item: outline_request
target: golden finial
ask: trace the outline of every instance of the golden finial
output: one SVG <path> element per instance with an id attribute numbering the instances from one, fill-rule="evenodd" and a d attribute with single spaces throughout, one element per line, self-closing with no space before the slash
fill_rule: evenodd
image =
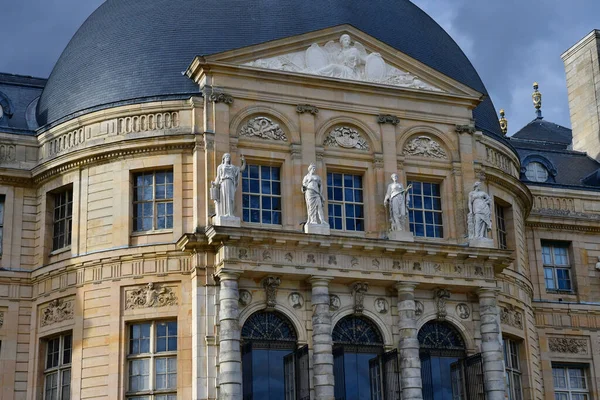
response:
<path id="1" fill-rule="evenodd" d="M 533 103 L 536 110 L 536 114 L 538 118 L 542 118 L 542 114 L 541 110 L 542 104 L 542 94 L 539 92 L 538 87 L 539 87 L 537 82 L 534 82 L 533 87 L 534 91 L 532 95 Z"/>
<path id="2" fill-rule="evenodd" d="M 505 113 L 504 109 L 502 109 L 500 110 L 500 114 L 501 118 L 499 120 L 500 125 L 502 133 L 505 135 L 507 134 L 508 128 L 508 122 L 506 118 L 505 117 Z"/>

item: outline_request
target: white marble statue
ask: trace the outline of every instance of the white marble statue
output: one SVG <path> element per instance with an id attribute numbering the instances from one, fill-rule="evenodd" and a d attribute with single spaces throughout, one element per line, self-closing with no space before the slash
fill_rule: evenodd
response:
<path id="1" fill-rule="evenodd" d="M 398 182 L 398 175 L 395 173 L 391 175 L 392 182 L 388 186 L 384 201 L 384 205 L 387 207 L 389 214 L 388 213 L 391 226 L 390 231 L 403 231 L 407 230 L 408 213 L 408 209 L 410 202 L 410 196 L 409 191 L 411 187 L 410 185 L 405 189 L 402 184 Z"/>
<path id="2" fill-rule="evenodd" d="M 330 41 L 322 47 L 314 42 L 307 50 L 269 58 L 256 60 L 245 64 L 254 67 L 296 72 L 352 80 L 379 83 L 402 87 L 406 87 L 437 91 L 441 90 L 420 80 L 415 76 L 400 70 L 386 63 L 380 54 L 375 52 L 369 54 L 362 44 L 354 40 L 347 34 L 343 34 L 338 41 Z"/>
<path id="3" fill-rule="evenodd" d="M 313 163 L 308 168 L 308 172 L 303 179 L 302 184 L 302 192 L 304 193 L 307 209 L 308 218 L 305 226 L 305 230 L 308 234 L 311 226 L 311 225 L 323 227 L 329 231 L 329 224 L 326 222 L 323 209 L 324 205 L 324 200 L 322 192 L 322 180 L 316 173 L 316 167 Z"/>
<path id="4" fill-rule="evenodd" d="M 469 239 L 488 239 L 488 231 L 492 230 L 491 215 L 491 199 L 489 195 L 480 189 L 481 182 L 475 182 L 473 189 L 469 194 L 468 206 L 469 210 L 468 219 L 468 227 Z"/>
<path id="5" fill-rule="evenodd" d="M 231 164 L 231 154 L 225 153 L 222 158 L 222 162 L 217 168 L 217 173 L 211 189 L 211 198 L 215 201 L 216 215 L 217 219 L 221 219 L 224 217 L 234 217 L 235 194 L 238 186 L 240 172 L 244 171 L 246 167 L 245 157 L 241 155 L 241 168 Z"/>

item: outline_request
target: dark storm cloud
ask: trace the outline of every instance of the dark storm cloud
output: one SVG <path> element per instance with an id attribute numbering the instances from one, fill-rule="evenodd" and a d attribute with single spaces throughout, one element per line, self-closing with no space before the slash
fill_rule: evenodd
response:
<path id="1" fill-rule="evenodd" d="M 537 80 L 544 96 L 543 113 L 547 119 L 563 125 L 570 126 L 564 69 L 560 55 L 594 28 L 600 28 L 600 3 L 596 0 L 546 0 L 542 2 L 529 0 L 414 0 L 415 4 L 421 7 L 445 28 L 471 59 L 487 87 L 497 109 L 505 108 L 509 119 L 511 133 L 531 120 L 535 116 L 531 101 L 532 83 Z M 0 0 L 0 21 L 0 72 L 6 72 L 45 77 L 49 75 L 55 62 L 71 37 L 91 12 L 101 4 L 103 0 Z"/>

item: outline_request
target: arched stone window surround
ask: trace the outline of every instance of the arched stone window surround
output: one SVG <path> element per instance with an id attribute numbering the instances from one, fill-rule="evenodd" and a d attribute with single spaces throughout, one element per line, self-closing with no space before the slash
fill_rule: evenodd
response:
<path id="1" fill-rule="evenodd" d="M 459 160 L 460 158 L 457 149 L 452 141 L 448 139 L 448 134 L 429 126 L 423 125 L 421 126 L 415 126 L 408 129 L 400 135 L 400 140 L 397 141 L 397 154 L 402 155 L 406 144 L 411 140 L 419 136 L 426 136 L 431 138 L 441 145 L 448 155 L 448 160 L 440 160 L 438 161 L 450 163 L 454 160 Z"/>
<path id="2" fill-rule="evenodd" d="M 274 310 L 288 319 L 294 327 L 296 332 L 298 345 L 303 345 L 308 342 L 308 338 L 305 326 L 305 323 L 298 318 L 294 311 L 280 304 L 276 304 Z M 239 320 L 240 328 L 241 330 L 250 316 L 265 309 L 265 303 L 264 302 L 256 302 L 252 303 L 241 310 Z"/>
<path id="3" fill-rule="evenodd" d="M 368 154 L 378 153 L 381 152 L 381 142 L 378 135 L 365 123 L 352 117 L 340 116 L 328 120 L 317 129 L 316 138 L 315 142 L 317 146 L 322 146 L 326 149 L 323 145 L 326 135 L 333 129 L 338 126 L 348 126 L 356 129 L 363 134 L 370 148 L 370 151 L 356 150 Z M 344 149 L 342 150 L 346 151 L 349 149 Z"/>
<path id="4" fill-rule="evenodd" d="M 252 321 L 257 322 L 257 326 L 261 321 L 262 317 L 273 317 L 275 320 L 280 319 L 281 323 L 287 325 L 286 328 L 289 328 L 289 332 L 285 333 L 283 337 L 277 332 L 271 337 L 252 337 L 248 340 L 286 341 L 287 342 L 296 343 L 298 338 L 297 330 L 292 321 L 283 313 L 276 311 L 259 310 L 249 315 L 241 326 L 241 336 L 243 340 L 248 338 L 244 336 L 244 332 L 252 332 L 250 328 L 251 327 L 246 325 Z"/>
<path id="5" fill-rule="evenodd" d="M 284 144 L 301 143 L 301 139 L 299 129 L 296 123 L 291 120 L 287 115 L 273 108 L 264 106 L 249 106 L 237 113 L 230 121 L 230 136 L 237 138 L 243 123 L 254 117 L 262 116 L 274 119 L 281 127 L 288 136 L 287 142 L 276 142 L 280 144 Z"/>
<path id="6" fill-rule="evenodd" d="M 521 162 L 520 179 L 530 182 L 526 177 L 526 173 L 528 164 L 533 162 L 537 162 L 543 165 L 547 169 L 548 173 L 548 178 L 545 183 L 554 183 L 557 174 L 557 170 L 552 162 L 546 158 L 538 154 L 532 154 L 525 157 Z M 544 183 L 542 182 L 536 182 L 539 183 Z"/>
<path id="7" fill-rule="evenodd" d="M 387 349 L 396 348 L 397 344 L 394 339 L 390 328 L 392 328 L 394 324 L 387 323 L 381 319 L 379 315 L 369 310 L 365 309 L 362 313 L 362 316 L 367 318 L 375 324 L 383 338 L 383 346 Z M 332 316 L 332 332 L 339 321 L 348 316 L 354 315 L 354 311 L 352 306 L 346 306 L 341 308 L 335 313 Z"/>
<path id="8" fill-rule="evenodd" d="M 2 107 L 4 115 L 0 118 L 0 126 L 8 126 L 8 119 L 12 118 L 12 116 L 14 112 L 14 108 L 12 107 L 12 103 L 8 97 L 7 95 L 6 95 L 2 92 L 0 92 L 0 106 Z"/>
<path id="9" fill-rule="evenodd" d="M 473 354 L 478 352 L 477 350 L 473 333 L 468 331 L 458 318 L 451 315 L 447 315 L 444 321 L 450 324 L 460 333 L 465 344 L 465 351 L 469 354 Z M 422 315 L 417 322 L 417 331 L 420 331 L 423 326 L 430 322 L 438 320 L 436 312 L 432 311 Z"/>

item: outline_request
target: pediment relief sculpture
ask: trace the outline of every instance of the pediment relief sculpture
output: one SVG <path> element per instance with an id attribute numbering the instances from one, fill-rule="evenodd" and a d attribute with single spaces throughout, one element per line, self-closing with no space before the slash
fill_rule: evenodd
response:
<path id="1" fill-rule="evenodd" d="M 343 34 L 338 41 L 329 41 L 324 46 L 314 43 L 306 50 L 268 58 L 260 59 L 244 64 L 248 66 L 269 69 L 323 76 L 328 77 L 384 84 L 393 86 L 420 89 L 432 91 L 441 91 L 440 89 L 422 81 L 416 76 L 394 67 L 387 63 L 380 54 L 375 52 L 369 53 L 361 43 L 355 41 L 347 34 Z"/>
<path id="2" fill-rule="evenodd" d="M 74 313 L 74 300 L 69 300 L 57 299 L 50 302 L 46 308 L 42 310 L 41 315 L 40 324 L 42 327 L 50 325 L 64 321 L 73 319 Z"/>
<path id="3" fill-rule="evenodd" d="M 177 305 L 177 298 L 172 288 L 155 284 L 151 282 L 145 286 L 126 292 L 126 309 L 135 309 L 157 307 L 172 306 Z"/>
<path id="4" fill-rule="evenodd" d="M 405 146 L 403 150 L 404 155 L 409 156 L 415 156 L 447 160 L 448 156 L 445 150 L 441 146 L 438 142 L 427 136 L 418 136 L 418 137 L 411 139 Z"/>
<path id="5" fill-rule="evenodd" d="M 349 149 L 370 150 L 370 147 L 366 140 L 355 128 L 344 126 L 333 128 L 325 138 L 323 144 L 329 147 L 339 147 Z"/>
<path id="6" fill-rule="evenodd" d="M 253 137 L 268 140 L 283 141 L 287 141 L 287 136 L 281 127 L 271 119 L 263 116 L 259 116 L 251 119 L 244 125 L 240 128 L 239 135 L 241 137 Z"/>

